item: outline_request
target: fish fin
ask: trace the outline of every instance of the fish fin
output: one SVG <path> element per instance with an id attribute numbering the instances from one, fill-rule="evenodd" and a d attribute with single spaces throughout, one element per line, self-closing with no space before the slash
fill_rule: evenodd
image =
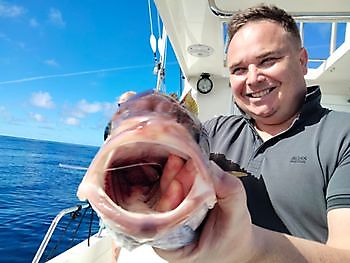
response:
<path id="1" fill-rule="evenodd" d="M 181 101 L 180 103 L 188 110 L 193 114 L 196 116 L 198 116 L 199 110 L 198 104 L 197 103 L 193 97 L 192 98 L 191 91 L 189 91 L 184 97 Z"/>

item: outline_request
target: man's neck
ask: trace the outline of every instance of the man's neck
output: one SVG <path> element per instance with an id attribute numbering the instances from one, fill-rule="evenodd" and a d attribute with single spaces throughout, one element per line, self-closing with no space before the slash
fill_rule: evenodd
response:
<path id="1" fill-rule="evenodd" d="M 276 136 L 277 135 L 282 133 L 287 130 L 294 124 L 295 120 L 299 117 L 299 113 L 295 114 L 291 118 L 284 122 L 279 124 L 268 124 L 260 123 L 256 122 L 254 126 L 255 129 L 264 142 Z"/>

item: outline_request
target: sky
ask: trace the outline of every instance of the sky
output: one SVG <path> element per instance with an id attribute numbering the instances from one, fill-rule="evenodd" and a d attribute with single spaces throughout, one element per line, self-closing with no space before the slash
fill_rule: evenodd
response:
<path id="1" fill-rule="evenodd" d="M 151 9 L 152 24 L 150 20 L 148 1 L 122 1 L 108 0 L 103 2 L 95 0 L 0 0 L 0 135 L 4 135 L 88 145 L 100 146 L 103 142 L 104 128 L 116 109 L 116 99 L 124 92 L 130 90 L 138 92 L 155 88 L 157 79 L 153 73 L 154 57 L 149 41 L 152 27 L 156 39 L 160 38 L 157 14 L 152 0 Z M 304 30 L 314 32 L 312 36 L 304 39 L 311 57 L 324 58 L 328 54 L 329 46 L 320 43 L 329 41 L 330 24 L 325 24 L 317 27 L 313 24 L 308 24 Z M 167 64 L 165 82 L 166 92 L 180 92 L 179 68 L 172 50 L 168 47 L 167 56 Z M 344 27 L 338 30 L 339 36 L 343 35 Z"/>
<path id="2" fill-rule="evenodd" d="M 147 1 L 138 1 L 137 5 L 131 1 L 101 1 L 38 0 L 0 1 L 0 135 L 4 135 L 79 144 L 100 146 L 103 141 L 103 130 L 116 108 L 116 100 L 124 91 L 133 90 L 137 92 L 153 89 L 156 85 L 157 77 L 153 74 L 154 58 L 149 42 L 151 26 Z M 167 50 L 167 70 L 165 80 L 166 93 L 177 92 L 179 88 L 179 69 L 172 49 Z M 159 39 L 157 13 L 151 0 L 152 29 L 155 37 Z"/>

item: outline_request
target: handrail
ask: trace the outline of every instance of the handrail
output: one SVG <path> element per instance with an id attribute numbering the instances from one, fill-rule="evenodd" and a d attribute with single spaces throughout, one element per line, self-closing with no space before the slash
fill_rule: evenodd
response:
<path id="1" fill-rule="evenodd" d="M 294 18 L 296 21 L 301 22 L 315 22 L 313 21 L 322 22 L 335 22 L 333 21 L 342 22 L 349 22 L 350 20 L 350 12 L 289 12 Z M 210 9 L 214 15 L 220 18 L 227 19 L 228 19 L 233 16 L 236 12 L 234 11 L 228 11 L 220 9 L 216 4 L 215 0 L 208 0 L 208 2 Z"/>
<path id="2" fill-rule="evenodd" d="M 208 0 L 208 2 L 210 9 L 214 15 L 219 17 L 220 18 L 230 18 L 234 13 L 235 12 L 230 12 L 223 10 L 219 9 L 216 4 L 215 0 Z"/>
<path id="3" fill-rule="evenodd" d="M 64 209 L 54 218 L 42 242 L 33 259 L 32 263 L 37 263 L 39 262 L 54 231 L 58 223 L 62 218 L 65 215 L 70 213 L 79 211 L 88 207 L 90 207 L 89 206 L 88 202 L 87 204 L 77 205 L 76 206 Z"/>

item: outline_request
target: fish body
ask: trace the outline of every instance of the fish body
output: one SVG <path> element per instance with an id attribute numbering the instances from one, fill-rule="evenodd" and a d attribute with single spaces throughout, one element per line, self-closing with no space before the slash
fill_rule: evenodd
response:
<path id="1" fill-rule="evenodd" d="M 213 207 L 216 201 L 216 197 L 209 173 L 209 158 L 207 150 L 207 141 L 199 121 L 175 100 L 165 95 L 155 92 L 136 95 L 122 105 L 113 117 L 111 134 L 102 146 L 92 161 L 78 189 L 77 194 L 80 200 L 88 200 L 116 241 L 119 246 L 132 249 L 142 244 L 147 244 L 165 249 L 175 249 L 192 242 L 196 237 L 196 230 L 203 220 L 209 209 Z M 187 183 L 188 192 L 182 201 L 173 209 L 165 211 L 159 211 L 158 207 L 161 194 L 160 183 L 163 169 L 170 155 L 175 155 L 186 161 L 191 160 L 195 167 L 196 175 L 192 181 Z"/>

